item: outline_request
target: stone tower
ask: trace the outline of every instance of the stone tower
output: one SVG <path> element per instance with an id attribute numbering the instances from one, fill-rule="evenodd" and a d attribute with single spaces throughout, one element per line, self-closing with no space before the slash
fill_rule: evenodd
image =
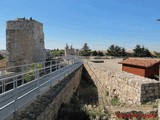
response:
<path id="1" fill-rule="evenodd" d="M 15 66 L 28 63 L 45 61 L 45 56 L 44 37 L 43 28 L 43 24 L 39 22 L 32 19 L 33 18 L 28 19 L 22 18 L 18 18 L 15 20 L 7 21 L 6 24 L 6 47 L 9 54 L 8 61 L 7 65 L 8 67 Z"/>

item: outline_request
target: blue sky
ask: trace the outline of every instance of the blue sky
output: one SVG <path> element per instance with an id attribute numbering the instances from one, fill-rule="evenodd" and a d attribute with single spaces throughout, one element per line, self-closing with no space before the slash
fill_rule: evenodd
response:
<path id="1" fill-rule="evenodd" d="M 24 17 L 29 18 L 31 17 L 36 20 L 43 23 L 44 27 L 45 39 L 45 47 L 50 49 L 59 48 L 63 48 L 67 42 L 70 46 L 71 44 L 76 48 L 81 48 L 86 41 L 92 50 L 106 50 L 111 44 L 115 44 L 124 47 L 128 50 L 132 50 L 137 44 L 143 45 L 153 51 L 160 51 L 160 22 L 156 21 L 156 19 L 160 18 L 160 0 L 0 0 L 0 49 L 6 49 L 6 34 L 5 36 L 6 22 L 8 20 L 13 20 L 19 17 Z"/>

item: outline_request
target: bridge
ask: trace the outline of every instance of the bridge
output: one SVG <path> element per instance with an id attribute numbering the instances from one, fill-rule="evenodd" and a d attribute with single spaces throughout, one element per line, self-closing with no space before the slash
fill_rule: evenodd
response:
<path id="1" fill-rule="evenodd" d="M 34 102 L 40 100 L 41 97 L 47 93 L 49 96 L 49 98 L 45 99 L 41 102 L 43 106 L 48 106 L 43 109 L 40 114 L 35 113 L 36 117 L 36 120 L 52 120 L 55 118 L 59 108 L 62 103 L 68 103 L 73 95 L 73 94 L 78 86 L 81 79 L 82 67 L 84 65 L 83 73 L 85 74 L 86 79 L 92 80 L 95 85 L 97 89 L 98 95 L 98 103 L 107 107 L 108 111 L 112 112 L 114 117 L 113 107 L 112 107 L 110 98 L 106 97 L 106 94 L 113 95 L 115 90 L 119 95 L 121 100 L 125 100 L 125 104 L 126 103 L 132 102 L 132 104 L 139 105 L 144 101 L 137 101 L 144 99 L 149 99 L 148 100 L 152 98 L 153 100 L 159 96 L 159 90 L 160 83 L 147 78 L 140 77 L 112 69 L 108 68 L 104 63 L 99 64 L 73 56 L 65 57 L 58 59 L 37 63 L 23 65 L 11 67 L 9 68 L 1 69 L 0 82 L 0 120 L 4 120 L 9 119 L 16 115 L 27 107 L 34 106 L 33 109 L 34 113 L 37 109 L 35 108 L 42 108 L 36 106 L 41 105 Z M 30 114 L 33 115 L 32 112 L 25 111 L 25 115 L 21 114 L 23 116 Z M 69 81 L 64 83 L 61 87 L 59 83 L 63 83 L 65 81 Z M 46 102 L 50 98 L 51 103 Z M 124 87 L 119 87 L 120 84 Z M 146 94 L 141 94 L 142 91 Z M 157 92 L 158 94 L 152 94 Z M 152 87 L 153 91 L 150 90 Z M 29 103 L 34 103 L 33 105 Z M 129 90 L 129 94 L 127 94 Z M 28 120 L 29 119 L 27 115 Z"/>
<path id="2" fill-rule="evenodd" d="M 16 115 L 18 111 L 19 111 L 24 107 L 38 98 L 52 87 L 59 83 L 62 80 L 73 72 L 80 67 L 83 63 L 82 59 L 76 57 L 70 56 L 71 57 L 66 57 L 59 59 L 48 61 L 36 63 L 17 66 L 12 67 L 3 69 L 1 69 L 0 76 L 0 120 L 2 120 L 6 119 L 10 116 Z"/>

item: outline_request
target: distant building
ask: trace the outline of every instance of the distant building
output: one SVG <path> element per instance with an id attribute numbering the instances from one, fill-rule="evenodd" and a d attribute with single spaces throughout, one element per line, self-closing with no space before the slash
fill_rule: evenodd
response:
<path id="1" fill-rule="evenodd" d="M 79 56 L 79 49 L 75 49 L 71 47 L 73 46 L 71 44 L 70 49 L 67 43 L 66 45 L 65 50 L 65 56 L 70 55 L 74 55 Z"/>
<path id="2" fill-rule="evenodd" d="M 141 58 L 130 58 L 126 59 L 121 62 L 118 63 L 122 64 L 122 70 L 127 72 L 131 73 L 145 77 L 152 78 L 156 75 L 160 76 L 159 75 L 159 69 L 160 61 L 159 59 Z"/>
<path id="3" fill-rule="evenodd" d="M 32 19 L 33 18 L 28 19 L 22 18 L 18 18 L 15 20 L 11 20 L 6 22 L 7 26 L 6 31 L 6 46 L 8 53 L 8 61 L 7 66 L 9 67 L 23 64 L 37 62 L 45 61 L 46 54 L 44 42 L 43 24 L 37 21 Z"/>

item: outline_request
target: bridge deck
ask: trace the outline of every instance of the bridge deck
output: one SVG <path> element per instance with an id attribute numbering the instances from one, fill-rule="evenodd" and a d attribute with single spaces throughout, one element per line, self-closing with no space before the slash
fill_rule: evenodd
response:
<path id="1" fill-rule="evenodd" d="M 2 90 L 4 91 L 0 94 L 0 119 L 2 120 L 6 118 L 12 114 L 15 113 L 23 107 L 28 103 L 44 93 L 51 87 L 55 85 L 60 81 L 63 79 L 83 64 L 81 61 L 74 61 L 70 62 L 67 66 L 60 67 L 55 71 L 54 72 L 53 67 L 56 65 L 51 65 L 44 68 L 38 70 L 34 70 L 34 77 L 35 79 L 26 83 L 19 85 L 21 86 L 16 85 L 18 84 L 18 76 L 22 76 L 22 79 L 24 75 L 29 74 L 27 73 L 21 73 L 21 74 L 10 77 L 8 78 L 12 78 L 12 81 L 10 81 L 10 85 L 12 82 L 13 88 L 7 91 Z M 7 78 L 2 78 L 4 79 L 0 79 L 1 82 L 3 82 L 2 86 L 3 90 L 5 86 L 3 86 L 6 79 L 7 80 L 9 79 Z M 40 71 L 43 69 L 45 73 L 46 72 L 43 76 L 40 76 Z M 64 62 L 59 63 L 59 65 L 65 64 L 64 63 Z"/>

